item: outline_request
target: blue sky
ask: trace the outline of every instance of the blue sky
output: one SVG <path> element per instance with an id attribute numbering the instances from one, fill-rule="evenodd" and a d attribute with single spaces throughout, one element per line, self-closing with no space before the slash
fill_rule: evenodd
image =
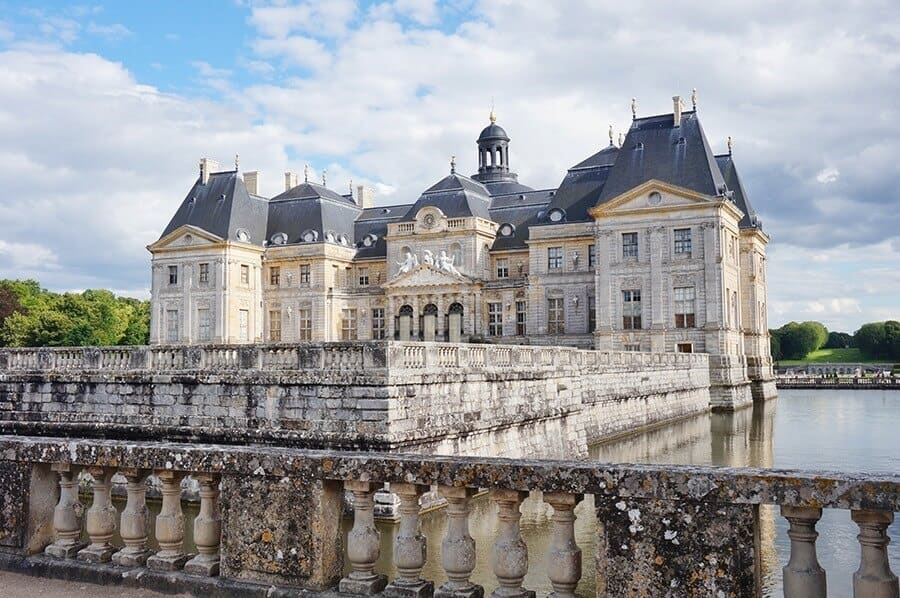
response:
<path id="1" fill-rule="evenodd" d="M 606 145 L 608 124 L 623 132 L 630 122 L 630 99 L 637 96 L 639 115 L 671 111 L 671 97 L 698 88 L 702 124 L 716 151 L 724 151 L 727 135 L 735 137 L 735 160 L 771 240 L 769 264 L 770 324 L 817 318 L 833 329 L 852 331 L 864 321 L 900 318 L 900 114 L 900 12 L 895 1 L 843 2 L 750 2 L 612 3 L 578 0 L 561 3 L 504 0 L 437 3 L 431 0 L 331 1 L 16 3 L 0 0 L 0 179 L 6 192 L 0 199 L 0 277 L 31 277 L 56 290 L 102 287 L 147 297 L 149 256 L 144 247 L 155 240 L 195 178 L 197 159 L 207 155 L 229 166 L 240 152 L 242 169 L 262 171 L 263 192 L 280 192 L 285 170 L 327 169 L 329 185 L 343 193 L 351 179 L 375 185 L 380 203 L 407 203 L 445 173 L 452 153 L 463 171 L 474 171 L 474 141 L 494 100 L 500 120 L 513 139 L 509 155 L 523 182 L 539 189 L 558 185 L 566 168 Z"/>

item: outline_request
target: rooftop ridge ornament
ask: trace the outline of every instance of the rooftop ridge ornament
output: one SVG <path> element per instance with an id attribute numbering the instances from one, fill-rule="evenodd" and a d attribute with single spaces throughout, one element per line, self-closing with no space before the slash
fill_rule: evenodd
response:
<path id="1" fill-rule="evenodd" d="M 456 168 L 455 155 L 451 155 L 450 166 L 450 171 L 451 175 L 456 173 Z"/>
<path id="2" fill-rule="evenodd" d="M 727 141 L 728 155 L 730 156 L 732 155 L 733 145 L 733 141 L 732 136 L 728 135 Z"/>
<path id="3" fill-rule="evenodd" d="M 322 174 L 322 183 L 323 187 L 327 186 L 327 169 L 323 169 Z"/>
<path id="4" fill-rule="evenodd" d="M 691 99 L 694 112 L 695 111 L 697 110 L 697 92 L 696 88 L 692 88 L 692 92 Z"/>
<path id="5" fill-rule="evenodd" d="M 491 109 L 489 115 L 489 119 L 492 125 L 496 122 L 496 115 L 494 105 L 494 98 L 492 97 L 491 105 Z"/>
<path id="6" fill-rule="evenodd" d="M 351 199 L 353 199 L 353 180 L 354 179 L 350 178 L 349 183 L 349 194 Z"/>
<path id="7" fill-rule="evenodd" d="M 631 108 L 633 120 L 637 119 L 636 118 L 636 112 L 637 106 L 635 97 L 631 97 Z"/>
<path id="8" fill-rule="evenodd" d="M 239 170 L 239 155 L 237 152 L 235 155 L 234 161 L 235 171 L 238 172 Z"/>
<path id="9" fill-rule="evenodd" d="M 620 131 L 618 138 L 618 144 L 621 148 L 624 142 L 624 134 L 621 132 Z"/>
<path id="10" fill-rule="evenodd" d="M 611 124 L 610 123 L 608 131 L 609 141 L 610 146 L 614 146 L 614 138 L 613 125 Z"/>
<path id="11" fill-rule="evenodd" d="M 304 182 L 307 183 L 309 182 L 309 164 L 305 164 L 304 169 Z"/>

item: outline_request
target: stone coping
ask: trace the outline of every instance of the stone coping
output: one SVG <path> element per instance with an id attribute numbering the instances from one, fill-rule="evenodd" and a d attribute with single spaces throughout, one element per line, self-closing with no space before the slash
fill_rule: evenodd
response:
<path id="1" fill-rule="evenodd" d="M 578 461 L 537 460 L 327 451 L 282 448 L 139 442 L 0 436 L 0 460 L 37 463 L 66 463 L 75 465 L 217 473 L 241 476 L 298 477 L 307 479 L 350 480 L 559 492 L 674 501 L 705 501 L 736 504 L 769 504 L 828 508 L 900 511 L 900 476 L 766 469 L 655 465 L 614 464 Z"/>

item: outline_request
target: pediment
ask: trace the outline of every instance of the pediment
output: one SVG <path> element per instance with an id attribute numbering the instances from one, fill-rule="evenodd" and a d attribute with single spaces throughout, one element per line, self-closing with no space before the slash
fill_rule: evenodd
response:
<path id="1" fill-rule="evenodd" d="M 382 286 L 391 289 L 416 287 L 431 286 L 449 286 L 463 284 L 469 284 L 473 281 L 462 274 L 449 272 L 426 264 L 420 264 L 407 272 L 399 274 Z"/>
<path id="2" fill-rule="evenodd" d="M 655 180 L 650 180 L 634 188 L 595 207 L 590 210 L 591 215 L 595 217 L 606 216 L 621 213 L 631 213 L 643 211 L 654 211 L 687 208 L 704 207 L 716 202 L 716 199 L 694 191 Z"/>
<path id="3" fill-rule="evenodd" d="M 147 247 L 148 250 L 154 251 L 191 248 L 215 245 L 223 243 L 224 239 L 192 225 L 183 225 Z"/>

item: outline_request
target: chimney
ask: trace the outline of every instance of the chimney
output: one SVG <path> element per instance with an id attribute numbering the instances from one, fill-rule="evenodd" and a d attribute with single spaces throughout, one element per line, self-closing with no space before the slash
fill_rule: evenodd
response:
<path id="1" fill-rule="evenodd" d="M 357 203 L 362 209 L 374 207 L 374 201 L 375 189 L 369 186 L 359 185 L 357 189 Z"/>
<path id="2" fill-rule="evenodd" d="M 243 175 L 244 182 L 248 193 L 254 195 L 259 195 L 259 171 L 250 171 L 248 172 L 244 172 Z"/>
<path id="3" fill-rule="evenodd" d="M 200 161 L 200 172 L 201 184 L 206 185 L 212 172 L 218 171 L 219 165 L 217 161 L 207 158 L 202 158 Z"/>
<path id="4" fill-rule="evenodd" d="M 682 113 L 684 106 L 681 96 L 673 96 L 673 104 L 674 106 L 673 111 L 674 127 L 680 127 Z"/>
<path id="5" fill-rule="evenodd" d="M 298 185 L 298 174 L 289 171 L 284 173 L 285 181 L 285 191 L 287 191 L 294 187 Z"/>

